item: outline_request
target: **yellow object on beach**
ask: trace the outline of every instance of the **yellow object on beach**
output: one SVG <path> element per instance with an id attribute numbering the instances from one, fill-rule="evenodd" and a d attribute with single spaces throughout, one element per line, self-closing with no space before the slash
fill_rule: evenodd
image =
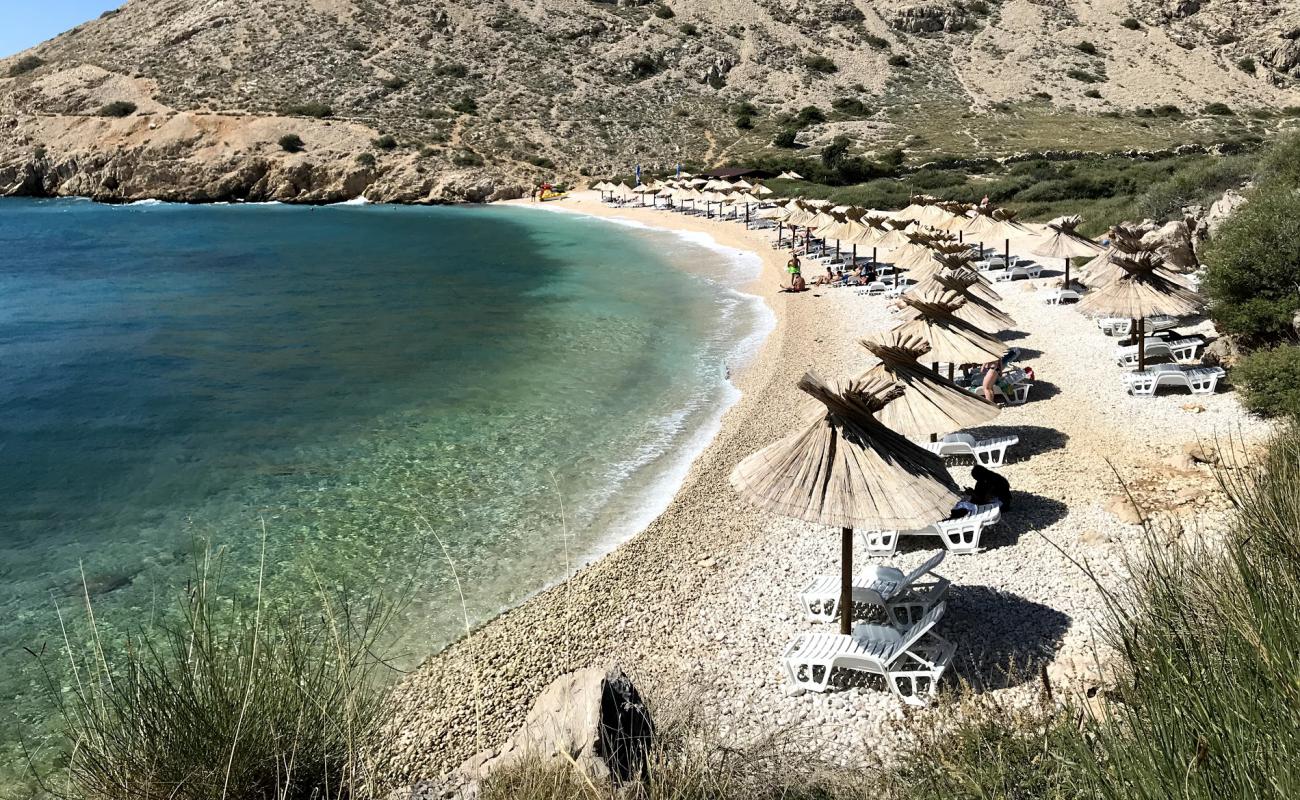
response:
<path id="1" fill-rule="evenodd" d="M 562 199 L 567 196 L 567 192 L 554 192 L 548 191 L 541 194 L 540 200 L 544 202 L 546 201 Z"/>

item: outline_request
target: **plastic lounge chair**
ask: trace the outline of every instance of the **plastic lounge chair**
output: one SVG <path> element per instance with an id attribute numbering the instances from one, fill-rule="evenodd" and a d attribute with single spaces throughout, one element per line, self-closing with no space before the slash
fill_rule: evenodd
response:
<path id="1" fill-rule="evenodd" d="M 982 466 L 994 469 L 1001 467 L 1005 462 L 1007 448 L 1018 444 L 1018 436 L 1010 436 L 984 440 L 978 440 L 970 434 L 956 433 L 944 437 L 941 441 L 923 444 L 927 449 L 941 457 L 971 457 Z"/>
<path id="2" fill-rule="evenodd" d="M 1191 362 L 1197 359 L 1199 349 L 1205 344 L 1203 339 L 1191 337 L 1174 340 L 1152 337 L 1146 339 L 1144 346 L 1146 358 L 1169 357 L 1176 361 Z M 1137 344 L 1116 348 L 1116 361 L 1120 366 L 1135 367 L 1139 364 Z"/>
<path id="3" fill-rule="evenodd" d="M 1135 396 L 1153 396 L 1161 386 L 1170 386 L 1185 387 L 1193 394 L 1211 394 L 1215 392 L 1218 383 L 1226 374 L 1221 367 L 1208 367 L 1190 368 L 1171 364 L 1152 367 L 1145 370 L 1126 374 L 1124 377 L 1128 393 Z"/>
<path id="4" fill-rule="evenodd" d="M 973 554 L 979 551 L 979 542 L 984 529 L 1000 522 L 1000 504 L 991 504 L 978 507 L 975 513 L 956 519 L 937 522 L 923 529 L 907 531 L 891 530 L 861 531 L 866 551 L 875 556 L 895 554 L 900 536 L 939 536 L 949 552 L 956 554 Z"/>
<path id="5" fill-rule="evenodd" d="M 892 625 L 906 629 L 943 599 L 950 585 L 948 580 L 932 573 L 946 555 L 946 551 L 940 550 L 911 572 L 905 574 L 897 568 L 885 566 L 872 567 L 855 577 L 852 589 L 852 600 L 855 604 L 870 605 L 884 610 Z M 824 576 L 816 576 L 800 595 L 806 618 L 816 622 L 831 622 L 838 619 L 842 588 L 839 576 Z M 921 581 L 928 576 L 931 580 Z"/>
<path id="6" fill-rule="evenodd" d="M 872 281 L 865 284 L 857 293 L 861 295 L 874 296 L 884 295 L 888 291 L 889 287 L 881 281 Z"/>
<path id="7" fill-rule="evenodd" d="M 994 280 L 998 282 L 1007 282 L 1012 281 L 1018 278 L 1035 279 L 1041 276 L 1042 267 L 1037 265 L 1031 266 L 1012 266 L 1003 271 L 999 272 L 995 275 Z"/>
<path id="8" fill-rule="evenodd" d="M 1125 318 L 1117 318 L 1109 317 L 1097 319 L 1097 323 L 1100 329 L 1108 336 L 1126 337 L 1131 334 L 1133 320 Z M 1178 318 L 1161 315 L 1147 318 L 1144 323 L 1144 333 L 1149 336 L 1157 331 L 1166 330 L 1177 326 Z"/>
<path id="9" fill-rule="evenodd" d="M 1080 294 L 1075 290 L 1062 288 L 1057 288 L 1046 293 L 1044 300 L 1045 303 L 1051 305 L 1058 305 L 1070 302 L 1078 302 L 1081 298 Z"/>
<path id="10" fill-rule="evenodd" d="M 798 689 L 824 692 L 830 687 L 832 675 L 837 668 L 881 675 L 892 693 L 909 705 L 924 706 L 935 696 L 939 682 L 951 659 L 955 646 L 933 631 L 946 609 L 945 602 L 939 602 L 904 633 L 888 626 L 859 624 L 852 635 L 807 633 L 798 636 L 782 651 L 781 660 L 791 684 Z"/>

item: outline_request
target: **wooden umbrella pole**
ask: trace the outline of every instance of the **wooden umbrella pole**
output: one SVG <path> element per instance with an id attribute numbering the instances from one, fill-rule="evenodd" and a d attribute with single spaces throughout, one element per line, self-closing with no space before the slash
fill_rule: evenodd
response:
<path id="1" fill-rule="evenodd" d="M 1139 318 L 1136 323 L 1138 342 L 1138 367 L 1139 371 L 1145 370 L 1145 322 L 1144 318 Z"/>
<path id="2" fill-rule="evenodd" d="M 1066 257 L 1064 267 L 1065 276 L 1064 281 L 1064 288 L 1069 289 L 1070 285 L 1070 258 Z"/>
<path id="3" fill-rule="evenodd" d="M 778 221 L 778 238 L 777 243 L 779 247 L 782 242 L 784 233 L 783 228 L 784 226 L 782 221 Z"/>
<path id="4" fill-rule="evenodd" d="M 853 529 L 845 526 L 842 530 L 842 578 L 840 608 L 841 615 L 840 622 L 840 633 L 846 635 L 852 634 L 852 617 L 853 611 L 852 592 L 853 570 Z"/>

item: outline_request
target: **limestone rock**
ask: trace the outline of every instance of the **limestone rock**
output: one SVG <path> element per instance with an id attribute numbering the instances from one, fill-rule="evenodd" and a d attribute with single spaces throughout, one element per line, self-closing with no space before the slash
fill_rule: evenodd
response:
<path id="1" fill-rule="evenodd" d="M 1246 197 L 1236 190 L 1229 189 L 1222 197 L 1213 204 L 1198 225 L 1196 231 L 1199 238 L 1212 238 L 1217 232 L 1227 218 L 1246 202 Z"/>
<path id="2" fill-rule="evenodd" d="M 594 782 L 626 783 L 643 770 L 654 735 L 654 725 L 636 687 L 620 667 L 590 667 L 562 676 L 545 688 L 534 703 L 521 728 L 500 747 L 473 755 L 456 769 L 436 782 L 436 787 L 418 786 L 413 794 L 452 797 L 467 800 L 478 796 L 480 783 L 496 770 L 517 765 L 531 758 L 568 765 L 571 759 Z"/>
<path id="3" fill-rule="evenodd" d="M 1192 237 L 1187 222 L 1183 220 L 1174 220 L 1145 234 L 1141 239 L 1144 244 L 1155 245 L 1158 251 L 1164 258 L 1167 266 L 1179 272 L 1191 272 L 1200 267 L 1192 243 Z"/>
<path id="4" fill-rule="evenodd" d="M 1183 449 L 1184 453 L 1193 461 L 1197 463 L 1213 465 L 1219 463 L 1220 457 L 1217 448 L 1213 445 L 1202 442 L 1190 442 L 1185 445 Z"/>
<path id="5" fill-rule="evenodd" d="M 905 7 L 899 9 L 892 19 L 891 24 L 895 29 L 910 33 L 929 33 L 962 31 L 969 23 L 969 18 L 964 9 L 956 6 L 932 3 Z"/>
<path id="6" fill-rule="evenodd" d="M 1241 356 L 1241 351 L 1235 337 L 1228 335 L 1221 335 L 1209 344 L 1204 351 L 1203 360 L 1205 364 L 1222 366 L 1226 368 L 1234 366 Z"/>
<path id="7" fill-rule="evenodd" d="M 1286 39 L 1274 48 L 1262 54 L 1261 61 L 1279 72 L 1288 72 L 1300 66 L 1300 38 Z"/>
<path id="8" fill-rule="evenodd" d="M 1134 504 L 1132 499 L 1126 494 L 1112 496 L 1105 509 L 1117 517 L 1122 523 L 1133 525 L 1141 524 L 1144 520 L 1144 515 Z"/>
<path id="9" fill-rule="evenodd" d="M 1168 0 L 1164 5 L 1163 12 L 1166 17 L 1172 19 L 1181 19 L 1192 15 L 1199 11 L 1202 5 L 1201 0 Z"/>

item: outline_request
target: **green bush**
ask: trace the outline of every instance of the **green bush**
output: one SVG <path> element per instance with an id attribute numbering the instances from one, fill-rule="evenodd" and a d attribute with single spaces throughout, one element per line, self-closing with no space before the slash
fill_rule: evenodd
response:
<path id="1" fill-rule="evenodd" d="M 807 127 L 816 124 L 824 123 L 826 119 L 825 113 L 816 106 L 806 106 L 799 111 L 795 116 L 793 120 L 796 125 L 800 128 Z"/>
<path id="2" fill-rule="evenodd" d="M 65 635 L 66 652 L 44 663 L 49 700 L 57 707 L 69 754 L 57 795 L 92 800 L 216 800 L 226 798 L 301 800 L 363 796 L 369 787 L 361 756 L 378 718 L 382 693 L 379 678 L 386 666 L 377 643 L 391 615 L 378 604 L 359 606 L 346 597 L 321 596 L 301 608 L 281 608 L 261 598 L 222 593 L 213 578 L 198 577 L 165 622 L 117 644 L 97 633 L 91 616 L 86 633 L 77 626 Z"/>
<path id="3" fill-rule="evenodd" d="M 1290 187 L 1278 186 L 1254 192 L 1247 203 L 1226 220 L 1202 255 L 1202 261 L 1208 265 L 1203 287 L 1211 302 L 1211 314 L 1221 332 L 1242 336 L 1249 345 L 1276 343 L 1292 337 L 1291 319 L 1300 306 L 1300 291 L 1297 287 L 1297 277 L 1300 273 L 1300 199 Z"/>
<path id="4" fill-rule="evenodd" d="M 484 159 L 477 153 L 471 150 L 466 149 L 457 152 L 451 159 L 453 165 L 460 167 L 479 167 L 485 164 Z"/>
<path id="5" fill-rule="evenodd" d="M 318 118 L 327 118 L 333 116 L 334 111 L 330 105 L 316 101 L 311 101 L 306 103 L 283 106 L 278 113 L 283 116 L 304 116 Z"/>
<path id="6" fill-rule="evenodd" d="M 693 23 L 684 23 L 679 28 L 681 33 L 687 36 L 696 36 L 699 32 L 698 26 Z"/>
<path id="7" fill-rule="evenodd" d="M 1293 117 L 1300 117 L 1300 106 L 1293 106 L 1286 106 L 1281 109 L 1281 113 L 1286 116 Z"/>
<path id="8" fill-rule="evenodd" d="M 290 153 L 296 153 L 300 152 L 304 149 L 305 144 L 298 134 L 287 134 L 279 138 L 278 143 L 281 149 Z"/>
<path id="9" fill-rule="evenodd" d="M 468 68 L 463 64 L 459 63 L 443 64 L 436 68 L 435 74 L 445 77 L 458 78 L 464 78 L 468 76 L 469 72 Z"/>
<path id="10" fill-rule="evenodd" d="M 1223 116 L 1230 116 L 1235 115 L 1233 111 L 1227 104 L 1220 102 L 1214 102 L 1204 106 L 1203 113 L 1208 115 Z"/>
<path id="11" fill-rule="evenodd" d="M 454 102 L 449 106 L 451 110 L 462 114 L 471 115 L 476 114 L 478 110 L 478 105 L 476 100 L 472 96 L 466 95 Z"/>
<path id="12" fill-rule="evenodd" d="M 885 50 L 890 48 L 889 41 L 884 38 L 874 34 L 868 33 L 864 33 L 862 36 L 863 41 L 875 50 Z"/>
<path id="13" fill-rule="evenodd" d="M 398 146 L 398 142 L 396 138 L 389 134 L 383 134 L 372 141 L 372 146 L 377 149 L 387 151 L 395 150 Z"/>
<path id="14" fill-rule="evenodd" d="M 33 55 L 26 55 L 13 62 L 8 71 L 8 77 L 17 77 L 32 71 L 42 66 L 44 62 L 40 58 Z"/>
<path id="15" fill-rule="evenodd" d="M 1075 48 L 1079 51 L 1089 55 L 1097 55 L 1098 49 L 1095 44 L 1090 41 L 1084 40 L 1075 45 Z"/>
<path id="16" fill-rule="evenodd" d="M 905 68 L 910 66 L 910 62 L 908 58 L 901 54 L 894 54 L 886 61 L 889 65 L 894 67 Z"/>
<path id="17" fill-rule="evenodd" d="M 783 129 L 776 134 L 773 140 L 774 145 L 781 148 L 795 148 L 797 145 L 797 131 L 793 129 Z"/>
<path id="18" fill-rule="evenodd" d="M 1278 417 L 1285 416 L 1300 420 L 1300 347 L 1290 344 L 1284 344 L 1271 349 L 1258 350 L 1243 357 L 1233 369 L 1231 375 L 1233 383 L 1240 391 L 1244 405 L 1249 410 L 1266 417 Z"/>
<path id="19" fill-rule="evenodd" d="M 376 166 L 377 160 L 372 153 L 365 152 L 358 154 L 355 158 L 355 162 L 363 168 L 372 168 Z"/>
<path id="20" fill-rule="evenodd" d="M 654 16 L 660 19 L 670 19 L 675 17 L 675 12 L 669 7 L 665 5 L 659 5 L 654 10 Z"/>
<path id="21" fill-rule="evenodd" d="M 1130 17 L 1121 21 L 1121 26 L 1130 30 L 1139 30 L 1143 27 L 1140 22 L 1134 18 Z"/>
<path id="22" fill-rule="evenodd" d="M 838 98 L 832 101 L 832 109 L 840 113 L 850 116 L 867 116 L 870 112 L 860 99 L 843 97 L 845 98 Z"/>
<path id="23" fill-rule="evenodd" d="M 98 112 L 99 116 L 118 118 L 123 118 L 134 114 L 138 107 L 132 102 L 119 100 L 111 102 L 103 106 Z"/>
<path id="24" fill-rule="evenodd" d="M 1085 83 L 1094 83 L 1103 82 L 1103 78 L 1086 71 L 1074 68 L 1067 71 L 1067 76 L 1075 80 Z"/>
<path id="25" fill-rule="evenodd" d="M 1094 99 L 1099 99 L 1103 97 L 1101 93 L 1098 89 L 1092 88 L 1084 91 L 1083 96 Z"/>
<path id="26" fill-rule="evenodd" d="M 815 55 L 804 58 L 803 65 L 808 69 L 816 73 L 825 74 L 829 74 L 837 72 L 838 68 L 834 61 L 823 55 Z"/>
<path id="27" fill-rule="evenodd" d="M 742 115 L 735 118 L 735 126 L 740 130 L 750 130 L 756 127 L 752 116 Z"/>
<path id="28" fill-rule="evenodd" d="M 1248 74 L 1252 75 L 1256 74 L 1257 68 L 1256 61 L 1252 58 L 1246 57 L 1237 61 L 1237 65 L 1240 70 Z"/>
<path id="29" fill-rule="evenodd" d="M 982 16 L 989 14 L 990 10 L 988 3 L 984 0 L 972 0 L 967 5 L 967 9 L 973 13 Z"/>

